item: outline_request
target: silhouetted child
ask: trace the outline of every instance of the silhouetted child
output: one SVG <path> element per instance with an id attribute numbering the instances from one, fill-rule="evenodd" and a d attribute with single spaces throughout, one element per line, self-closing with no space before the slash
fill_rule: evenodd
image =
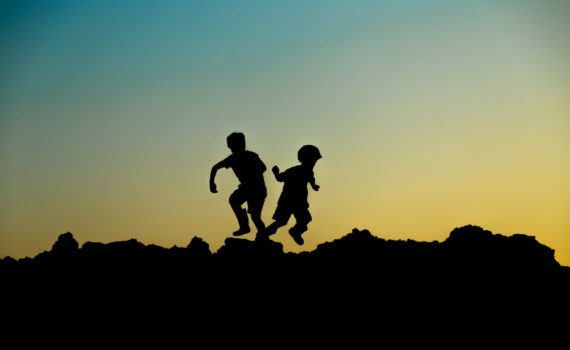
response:
<path id="1" fill-rule="evenodd" d="M 273 216 L 274 222 L 266 228 L 266 237 L 275 233 L 279 227 L 286 225 L 291 215 L 294 215 L 297 223 L 288 231 L 297 244 L 302 245 L 304 241 L 301 234 L 308 229 L 307 225 L 312 219 L 309 209 L 307 184 L 310 184 L 314 191 L 318 191 L 320 187 L 315 184 L 313 169 L 318 159 L 322 158 L 321 154 L 317 147 L 310 145 L 304 145 L 298 152 L 298 158 L 301 164 L 288 169 L 281 174 L 279 168 L 275 165 L 272 170 L 277 181 L 284 182 L 282 193 L 279 199 L 277 208 Z"/>
<path id="2" fill-rule="evenodd" d="M 265 225 L 261 219 L 261 213 L 267 193 L 263 174 L 267 168 L 257 154 L 245 149 L 245 137 L 243 133 L 234 132 L 227 137 L 227 145 L 231 150 L 232 154 L 225 159 L 214 165 L 211 171 L 210 178 L 210 189 L 212 193 L 217 193 L 217 188 L 215 182 L 215 178 L 217 171 L 221 168 L 232 168 L 240 183 L 239 187 L 230 195 L 229 200 L 231 206 L 237 218 L 239 225 L 239 229 L 232 234 L 235 236 L 240 236 L 250 232 L 249 222 L 247 214 L 249 212 L 259 234 L 264 231 Z M 242 206 L 246 201 L 248 210 L 243 209 Z"/>

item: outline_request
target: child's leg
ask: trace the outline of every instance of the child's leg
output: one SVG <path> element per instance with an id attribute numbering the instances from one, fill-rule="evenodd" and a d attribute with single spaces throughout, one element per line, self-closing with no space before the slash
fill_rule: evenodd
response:
<path id="1" fill-rule="evenodd" d="M 297 244 L 302 245 L 304 241 L 301 235 L 308 230 L 308 224 L 312 219 L 311 215 L 307 208 L 302 208 L 295 210 L 294 215 L 296 220 L 296 224 L 289 231 L 290 234 Z"/>
<path id="2" fill-rule="evenodd" d="M 285 221 L 275 221 L 267 227 L 265 231 L 266 235 L 269 236 L 275 234 L 278 229 L 279 228 L 286 225 L 287 222 Z"/>
<path id="3" fill-rule="evenodd" d="M 279 203 L 273 216 L 274 222 L 267 227 L 265 231 L 268 237 L 273 234 L 276 233 L 277 229 L 281 227 L 286 225 L 292 213 L 290 209 L 285 205 L 279 205 Z"/>
<path id="4" fill-rule="evenodd" d="M 258 231 L 259 232 L 263 232 L 265 229 L 265 225 L 261 218 L 259 214 L 257 215 L 253 215 L 252 213 L 252 220 L 254 223 Z"/>
<path id="5" fill-rule="evenodd" d="M 296 225 L 291 229 L 294 229 L 300 234 L 308 230 L 308 223 L 312 221 L 312 217 L 308 209 L 309 208 L 299 208 L 294 211 L 293 216 L 294 214 L 296 221 Z"/>
<path id="6" fill-rule="evenodd" d="M 240 228 L 232 234 L 236 236 L 242 235 L 250 232 L 248 216 L 246 210 L 242 208 L 243 203 L 245 203 L 246 199 L 244 195 L 242 190 L 238 188 L 237 190 L 233 192 L 229 199 L 230 204 L 235 214 L 239 224 Z"/>
<path id="7" fill-rule="evenodd" d="M 265 198 L 260 196 L 259 197 L 255 197 L 247 199 L 248 206 L 248 210 L 255 225 L 258 231 L 258 234 L 265 230 L 265 225 L 261 218 L 261 214 Z"/>

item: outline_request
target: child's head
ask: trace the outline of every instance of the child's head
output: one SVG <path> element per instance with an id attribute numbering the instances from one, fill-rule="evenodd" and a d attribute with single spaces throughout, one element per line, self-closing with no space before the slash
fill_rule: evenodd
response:
<path id="1" fill-rule="evenodd" d="M 239 132 L 234 132 L 228 136 L 227 139 L 227 147 L 231 149 L 232 153 L 240 152 L 245 150 L 245 137 L 243 133 Z"/>
<path id="2" fill-rule="evenodd" d="M 313 167 L 318 159 L 322 158 L 322 156 L 319 150 L 316 146 L 310 145 L 305 145 L 300 148 L 298 152 L 298 158 L 301 163 L 302 164 L 308 166 Z"/>

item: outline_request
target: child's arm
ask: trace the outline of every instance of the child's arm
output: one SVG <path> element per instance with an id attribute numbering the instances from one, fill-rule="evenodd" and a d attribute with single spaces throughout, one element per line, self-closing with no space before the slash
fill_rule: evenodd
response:
<path id="1" fill-rule="evenodd" d="M 258 157 L 259 163 L 259 171 L 262 173 L 264 173 L 267 169 L 265 165 L 262 160 Z"/>
<path id="2" fill-rule="evenodd" d="M 282 182 L 284 181 L 284 177 L 282 172 L 281 174 L 278 166 L 274 166 L 272 169 L 272 171 L 275 177 L 278 182 Z"/>
<path id="3" fill-rule="evenodd" d="M 314 177 L 310 179 L 309 183 L 313 189 L 313 190 L 318 191 L 320 187 L 320 186 L 315 183 L 315 181 Z"/>
<path id="4" fill-rule="evenodd" d="M 213 166 L 211 170 L 210 177 L 210 191 L 213 193 L 217 193 L 217 187 L 215 183 L 215 178 L 217 171 L 221 168 L 225 167 L 223 164 L 224 161 L 221 161 Z"/>

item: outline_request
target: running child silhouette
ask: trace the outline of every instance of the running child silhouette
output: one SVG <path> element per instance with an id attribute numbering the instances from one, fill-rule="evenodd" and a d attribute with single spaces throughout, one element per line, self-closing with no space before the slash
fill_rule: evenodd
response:
<path id="1" fill-rule="evenodd" d="M 247 212 L 249 212 L 254 223 L 258 231 L 257 235 L 263 234 L 265 226 L 261 218 L 261 213 L 267 193 L 263 174 L 266 170 L 266 167 L 257 154 L 246 149 L 244 133 L 234 132 L 227 137 L 227 145 L 230 149 L 232 154 L 212 167 L 210 178 L 210 191 L 217 194 L 217 187 L 215 183 L 215 178 L 217 171 L 221 168 L 232 168 L 240 183 L 239 187 L 229 196 L 229 202 L 237 218 L 239 225 L 239 229 L 232 234 L 235 236 L 240 236 L 250 232 L 249 222 Z M 247 202 L 247 211 L 241 207 Z"/>
<path id="2" fill-rule="evenodd" d="M 277 181 L 284 182 L 283 190 L 279 199 L 277 208 L 273 216 L 274 222 L 266 228 L 266 237 L 275 233 L 279 227 L 286 225 L 292 214 L 295 218 L 297 223 L 288 231 L 297 244 L 302 245 L 304 241 L 301 234 L 308 229 L 307 225 L 312 219 L 309 209 L 307 184 L 310 184 L 314 191 L 318 191 L 320 186 L 316 185 L 314 175 L 313 169 L 318 159 L 322 158 L 319 149 L 312 145 L 305 145 L 298 150 L 298 158 L 301 164 L 288 169 L 281 173 L 278 167 L 274 166 L 272 170 Z"/>

